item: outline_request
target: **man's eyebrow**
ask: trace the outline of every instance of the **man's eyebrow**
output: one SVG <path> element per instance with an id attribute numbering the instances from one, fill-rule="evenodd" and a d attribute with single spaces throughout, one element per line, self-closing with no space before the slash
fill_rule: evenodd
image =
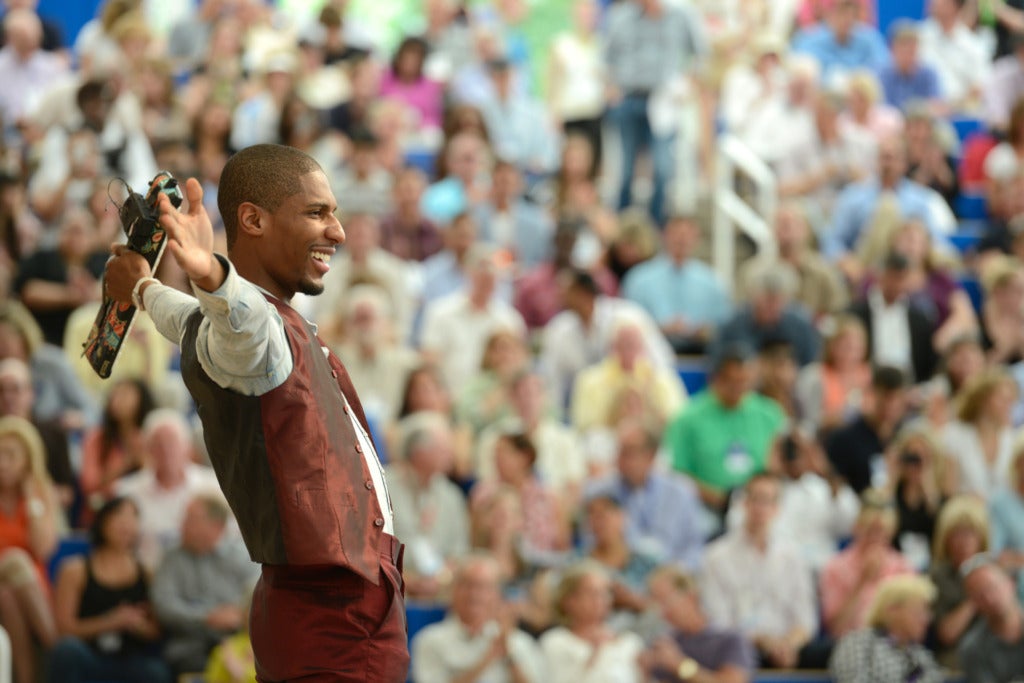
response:
<path id="1" fill-rule="evenodd" d="M 319 209 L 317 210 L 326 209 L 331 209 L 331 204 L 326 202 L 312 202 L 306 205 L 306 210 L 313 209 Z M 335 209 L 331 210 L 332 212 L 337 210 L 337 206 Z"/>

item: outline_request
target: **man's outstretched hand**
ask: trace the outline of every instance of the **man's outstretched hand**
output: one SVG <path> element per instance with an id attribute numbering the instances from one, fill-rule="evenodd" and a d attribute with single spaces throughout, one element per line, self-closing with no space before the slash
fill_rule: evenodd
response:
<path id="1" fill-rule="evenodd" d="M 189 178 L 184 185 L 185 195 L 188 201 L 188 210 L 184 212 L 174 209 L 167 195 L 160 195 L 158 203 L 160 224 L 167 232 L 168 242 L 166 247 L 193 283 L 207 291 L 214 291 L 222 284 L 226 274 L 220 262 L 213 255 L 214 235 L 212 224 L 202 202 L 203 194 L 201 184 L 194 178 Z"/>

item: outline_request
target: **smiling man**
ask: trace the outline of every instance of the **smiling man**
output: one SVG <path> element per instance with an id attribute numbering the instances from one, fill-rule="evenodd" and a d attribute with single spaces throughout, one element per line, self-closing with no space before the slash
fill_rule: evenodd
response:
<path id="1" fill-rule="evenodd" d="M 155 281 L 144 258 L 119 246 L 107 270 L 108 293 L 119 301 L 131 301 L 148 312 L 163 335 L 181 346 L 182 374 L 198 408 L 211 461 L 235 516 L 252 559 L 263 566 L 254 594 L 250 625 L 258 678 L 262 681 L 360 681 L 394 683 L 405 680 L 408 658 L 400 566 L 401 545 L 394 536 L 390 499 L 358 396 L 342 364 L 318 339 L 315 328 L 288 304 L 294 293 L 320 294 L 333 252 L 346 239 L 325 173 L 311 157 L 290 147 L 256 144 L 237 153 L 225 165 L 218 192 L 218 207 L 225 223 L 230 260 L 213 253 L 213 228 L 203 207 L 201 185 L 193 178 L 184 185 L 189 211 L 176 213 L 162 196 L 160 224 L 168 231 L 168 250 L 191 280 L 195 299 Z"/>

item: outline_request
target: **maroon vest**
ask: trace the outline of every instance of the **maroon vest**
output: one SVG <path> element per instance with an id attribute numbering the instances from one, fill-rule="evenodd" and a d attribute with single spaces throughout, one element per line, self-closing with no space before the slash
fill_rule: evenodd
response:
<path id="1" fill-rule="evenodd" d="M 347 372 L 333 353 L 327 354 L 311 326 L 289 305 L 267 295 L 281 315 L 292 353 L 293 370 L 283 384 L 261 396 L 246 396 L 219 386 L 204 373 L 195 350 L 202 314 L 197 312 L 189 319 L 181 348 L 183 379 L 196 402 L 211 463 L 234 513 L 253 562 L 270 564 L 346 566 L 375 584 L 379 582 L 379 546 L 384 524 L 373 483 L 343 397 L 369 433 L 363 410 Z"/>

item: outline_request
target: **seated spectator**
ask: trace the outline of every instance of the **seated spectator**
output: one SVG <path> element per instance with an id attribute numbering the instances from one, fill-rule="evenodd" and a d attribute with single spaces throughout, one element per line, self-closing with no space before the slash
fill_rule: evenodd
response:
<path id="1" fill-rule="evenodd" d="M 516 89 L 512 65 L 505 56 L 500 56 L 489 61 L 487 65 L 492 87 L 492 94 L 481 102 L 481 108 L 486 124 L 489 138 L 498 157 L 512 163 L 530 177 L 544 177 L 555 169 L 558 158 L 557 132 L 552 129 L 550 116 L 542 104 L 524 89 Z"/>
<path id="2" fill-rule="evenodd" d="M 757 354 L 757 377 L 755 390 L 758 394 L 775 402 L 782 410 L 788 420 L 796 420 L 798 416 L 796 398 L 796 382 L 798 371 L 793 348 L 787 341 L 767 339 L 762 342 Z"/>
<path id="3" fill-rule="evenodd" d="M 586 499 L 584 506 L 586 530 L 594 542 L 587 553 L 588 558 L 601 564 L 609 573 L 612 579 L 613 610 L 635 613 L 643 612 L 647 607 L 646 584 L 648 576 L 659 564 L 656 558 L 633 547 L 628 541 L 626 532 L 627 524 L 627 515 L 617 495 L 611 492 L 600 492 Z"/>
<path id="4" fill-rule="evenodd" d="M 589 238 L 600 242 L 605 247 L 604 256 L 608 270 L 621 283 L 634 268 L 654 258 L 659 250 L 659 231 L 652 220 L 643 209 L 632 207 L 621 212 L 616 220 L 611 221 L 610 229 L 599 228 L 605 221 L 593 214 L 587 220 L 588 233 L 582 242 Z M 592 269 L 600 263 L 595 262 L 588 265 Z"/>
<path id="5" fill-rule="evenodd" d="M 825 340 L 822 360 L 801 369 L 796 385 L 796 396 L 801 422 L 817 431 L 827 432 L 843 425 L 857 416 L 871 381 L 871 366 L 867 359 L 867 339 L 864 325 L 857 316 L 843 315 L 835 318 L 830 322 L 831 329 Z"/>
<path id="6" fill-rule="evenodd" d="M 836 472 L 859 495 L 873 485 L 882 485 L 886 464 L 882 456 L 896 436 L 897 431 L 906 416 L 908 408 L 908 393 L 903 373 L 896 368 L 881 365 L 873 371 L 870 388 L 863 402 L 859 416 L 847 424 L 831 431 L 825 439 L 825 448 L 829 461 Z"/>
<path id="7" fill-rule="evenodd" d="M 959 394 L 971 379 L 984 371 L 986 364 L 985 356 L 979 338 L 974 335 L 967 335 L 952 340 L 946 348 L 941 364 L 940 372 L 932 379 L 938 390 L 944 398 L 950 398 Z"/>
<path id="8" fill-rule="evenodd" d="M 822 78 L 827 82 L 852 70 L 860 68 L 878 70 L 889 60 L 889 53 L 884 41 L 877 29 L 860 21 L 858 3 L 854 0 L 836 0 L 827 11 L 821 23 L 798 32 L 793 41 L 794 50 L 812 55 L 821 63 L 823 70 Z"/>
<path id="9" fill-rule="evenodd" d="M 961 640 L 958 650 L 959 660 L 968 681 L 1010 681 L 1024 674 L 1024 609 L 1016 598 L 1012 581 L 999 567 L 982 555 L 970 560 L 962 570 L 966 591 L 980 618 Z"/>
<path id="10" fill-rule="evenodd" d="M 392 211 L 382 219 L 380 243 L 384 250 L 403 260 L 421 262 L 439 252 L 443 246 L 442 236 L 436 224 L 427 218 L 422 212 L 420 204 L 423 193 L 426 187 L 426 178 L 422 171 L 407 166 L 396 174 L 392 188 Z"/>
<path id="11" fill-rule="evenodd" d="M 456 403 L 456 414 L 459 422 L 468 425 L 476 436 L 491 424 L 508 419 L 513 413 L 510 396 L 510 385 L 529 366 L 530 354 L 521 334 L 505 328 L 498 328 L 489 335 L 484 347 L 479 370 L 464 383 Z"/>
<path id="12" fill-rule="evenodd" d="M 629 315 L 638 321 L 643 330 L 645 350 L 652 364 L 657 367 L 671 369 L 675 367 L 675 355 L 654 322 L 644 310 L 631 301 L 603 296 L 594 276 L 584 270 L 572 270 L 565 274 L 561 282 L 564 310 L 553 317 L 542 332 L 539 359 L 541 371 L 545 374 L 557 405 L 562 406 L 567 404 L 575 377 L 581 370 L 604 359 L 610 350 L 614 325 L 620 314 Z"/>
<path id="13" fill-rule="evenodd" d="M 961 0 L 931 0 L 928 4 L 928 18 L 922 23 L 919 34 L 921 60 L 935 70 L 939 78 L 940 89 L 953 111 L 974 112 L 979 108 L 982 90 L 992 69 L 991 59 L 983 37 L 973 31 L 965 22 L 961 11 L 965 3 Z"/>
<path id="14" fill-rule="evenodd" d="M 482 226 L 481 240 L 495 247 L 503 256 L 502 260 L 514 265 L 517 271 L 525 272 L 536 267 L 550 258 L 554 228 L 551 218 L 543 208 L 527 200 L 523 195 L 524 190 L 522 173 L 516 165 L 502 158 L 494 164 L 489 197 L 475 207 L 474 215 L 478 225 Z"/>
<path id="15" fill-rule="evenodd" d="M 563 623 L 547 632 L 539 640 L 546 664 L 546 679 L 552 683 L 598 683 L 602 681 L 615 681 L 619 683 L 638 683 L 644 679 L 637 660 L 644 646 L 639 636 L 630 632 L 615 633 L 608 624 L 612 602 L 612 582 L 600 564 L 590 561 L 584 561 L 567 569 L 562 575 L 554 596 L 554 606 Z"/>
<path id="16" fill-rule="evenodd" d="M 6 126 L 13 127 L 23 125 L 30 112 L 30 107 L 51 87 L 65 77 L 68 67 L 66 60 L 51 52 L 63 48 L 59 28 L 49 21 L 44 22 L 37 13 L 33 3 L 21 4 L 15 3 L 7 6 L 3 21 L 4 40 L 0 45 L 0 72 L 11 88 L 0 100 L 0 115 Z"/>
<path id="17" fill-rule="evenodd" d="M 276 142 L 282 113 L 285 103 L 294 91 L 299 64 L 296 52 L 287 46 L 264 54 L 258 63 L 254 64 L 254 78 L 249 96 L 240 100 L 233 111 L 230 142 L 233 149 L 239 150 L 252 145 Z"/>
<path id="18" fill-rule="evenodd" d="M 506 329 L 521 335 L 525 335 L 525 326 L 517 311 L 496 296 L 499 267 L 492 249 L 484 245 L 475 245 L 466 257 L 467 281 L 464 287 L 454 293 L 430 303 L 425 309 L 421 342 L 422 353 L 430 360 L 437 362 L 449 386 L 462 388 L 480 365 L 487 339 L 496 329 Z"/>
<path id="19" fill-rule="evenodd" d="M 819 572 L 824 565 L 836 552 L 841 542 L 848 539 L 860 506 L 857 495 L 829 469 L 818 443 L 798 429 L 793 429 L 777 441 L 780 492 L 777 515 L 773 521 L 772 535 L 796 544 L 803 560 L 814 572 Z M 734 533 L 740 533 L 745 526 L 746 508 L 745 491 L 740 490 L 732 499 L 726 521 L 729 529 Z"/>
<path id="20" fill-rule="evenodd" d="M 903 131 L 903 118 L 899 111 L 884 102 L 884 93 L 874 71 L 859 69 L 849 73 L 846 84 L 840 89 L 845 97 L 845 108 L 839 118 L 839 124 L 843 132 L 866 144 L 862 152 L 862 161 L 869 162 L 873 165 L 880 143 L 887 138 L 900 136 Z"/>
<path id="21" fill-rule="evenodd" d="M 1012 52 L 995 60 L 991 68 L 991 77 L 986 81 L 982 94 L 982 116 L 990 130 L 996 132 L 1003 132 L 1007 131 L 1013 106 L 1024 94 L 1024 87 L 1021 83 L 1021 77 L 1024 73 L 1024 33 L 1014 31 L 1011 41 Z"/>
<path id="22" fill-rule="evenodd" d="M 421 199 L 421 207 L 425 217 L 440 224 L 444 224 L 454 220 L 460 213 L 472 211 L 486 198 L 489 187 L 490 161 L 488 144 L 480 133 L 464 132 L 453 136 L 443 151 L 446 174 L 427 188 Z"/>
<path id="23" fill-rule="evenodd" d="M 223 639 L 244 626 L 241 600 L 247 594 L 251 595 L 251 588 L 258 576 L 259 566 L 250 561 L 247 553 L 237 536 L 227 537 L 225 533 L 230 517 L 230 510 L 219 494 L 203 494 L 193 498 L 187 505 L 182 523 L 180 544 L 166 553 L 153 580 L 151 593 L 154 610 L 167 638 L 163 653 L 164 659 L 177 675 L 203 670 L 213 648 Z"/>
<path id="24" fill-rule="evenodd" d="M 806 315 L 794 301 L 799 285 L 798 277 L 792 268 L 782 263 L 766 263 L 759 272 L 748 272 L 747 290 L 750 295 L 749 302 L 721 326 L 710 349 L 711 356 L 716 357 L 730 344 L 744 344 L 756 350 L 767 340 L 788 342 L 793 349 L 798 363 L 802 368 L 818 359 L 820 352 L 820 336 Z"/>
<path id="25" fill-rule="evenodd" d="M 1016 260 L 1006 257 L 995 257 L 982 267 L 981 277 L 984 294 L 984 301 L 980 316 L 981 342 L 989 363 L 1011 365 L 1024 360 L 1024 269 Z"/>
<path id="26" fill-rule="evenodd" d="M 580 236 L 587 228 L 583 219 L 565 218 L 558 223 L 553 238 L 553 257 L 515 280 L 513 304 L 523 317 L 528 328 L 532 331 L 543 327 L 562 310 L 561 282 L 565 273 L 571 271 L 576 260 L 577 245 L 581 243 Z M 607 296 L 614 296 L 618 290 L 614 274 L 602 264 L 590 270 L 602 293 Z"/>
<path id="27" fill-rule="evenodd" d="M 938 76 L 934 69 L 919 59 L 919 28 L 913 21 L 903 20 L 890 27 L 890 47 L 893 59 L 879 69 L 879 79 L 884 91 L 887 104 L 906 113 L 908 104 L 921 101 L 934 111 L 941 111 L 945 109 Z"/>
<path id="28" fill-rule="evenodd" d="M 62 511 L 55 490 L 45 469 L 45 456 L 41 439 L 31 423 L 19 417 L 8 416 L 0 418 L 0 618 L 9 636 L 14 655 L 14 672 L 18 683 L 31 683 L 36 680 L 35 651 L 36 642 L 48 651 L 56 642 L 57 632 L 52 616 L 44 565 L 57 546 L 60 530 L 64 528 Z"/>
<path id="29" fill-rule="evenodd" d="M 658 680 L 685 681 L 705 680 L 714 683 L 750 683 L 757 665 L 757 656 L 751 644 L 737 632 L 719 630 L 711 626 L 701 606 L 697 584 L 690 575 L 675 567 L 661 567 L 653 573 L 648 582 L 649 590 L 653 603 L 658 605 L 662 619 L 671 630 L 669 634 L 655 640 L 641 655 L 641 663 L 646 673 L 653 674 Z"/>
<path id="30" fill-rule="evenodd" d="M 98 250 L 95 241 L 95 225 L 90 214 L 82 208 L 66 212 L 61 223 L 58 246 L 54 249 L 41 249 L 21 262 L 14 280 L 13 288 L 23 303 L 33 314 L 41 327 L 45 342 L 58 346 L 63 344 L 64 329 L 71 312 L 80 305 L 100 299 L 99 282 L 108 254 Z"/>
<path id="31" fill-rule="evenodd" d="M 861 240 L 868 235 L 873 215 L 885 204 L 879 201 L 885 195 L 893 195 L 901 216 L 905 218 L 917 218 L 923 221 L 931 236 L 933 245 L 943 249 L 949 244 L 939 227 L 939 221 L 933 209 L 933 191 L 905 177 L 907 168 L 906 143 L 901 137 L 887 137 L 880 143 L 878 151 L 878 174 L 873 178 L 848 186 L 838 197 L 834 210 L 832 223 L 821 238 L 823 254 L 837 263 L 849 278 L 857 280 L 858 270 L 849 261 L 850 254 L 856 250 Z"/>
<path id="32" fill-rule="evenodd" d="M 946 680 L 942 670 L 924 645 L 930 619 L 930 605 L 935 595 L 935 587 L 925 578 L 914 576 L 891 577 L 883 582 L 872 602 L 868 623 L 870 627 L 848 633 L 838 641 L 828 668 L 836 683 L 854 683 L 858 681 L 870 681 L 880 683 L 901 683 L 910 680 L 926 683 L 941 683 Z"/>
<path id="33" fill-rule="evenodd" d="M 41 329 L 27 309 L 15 300 L 0 304 L 0 359 L 15 358 L 29 365 L 31 372 L 35 396 L 33 408 L 35 418 L 39 420 L 57 420 L 65 431 L 80 429 L 92 423 L 95 400 L 82 387 L 62 350 L 58 347 L 44 342 Z"/>
<path id="34" fill-rule="evenodd" d="M 836 639 L 869 625 L 871 606 L 885 580 L 895 575 L 912 574 L 913 569 L 902 555 L 892 547 L 897 521 L 896 509 L 886 493 L 873 488 L 862 495 L 862 506 L 853 530 L 853 537 L 849 546 L 826 564 L 821 574 L 819 585 L 823 623 L 828 634 Z"/>
<path id="35" fill-rule="evenodd" d="M 1019 390 L 1016 381 L 1003 370 L 991 370 L 974 378 L 962 391 L 955 421 L 944 426 L 940 437 L 959 474 L 959 492 L 978 496 L 984 500 L 989 500 L 1010 481 L 1013 441 L 1012 409 L 1018 398 Z"/>
<path id="36" fill-rule="evenodd" d="M 755 292 L 756 276 L 771 268 L 771 264 L 782 263 L 792 268 L 800 281 L 794 299 L 816 320 L 825 315 L 838 312 L 846 307 L 849 297 L 842 279 L 836 272 L 809 243 L 810 233 L 806 216 L 800 206 L 792 202 L 782 204 L 775 213 L 774 230 L 776 242 L 776 255 L 759 254 L 745 262 L 740 269 L 738 279 L 741 296 L 744 300 L 750 300 Z"/>
<path id="37" fill-rule="evenodd" d="M 998 564 L 1017 580 L 1019 598 L 1024 602 L 1024 448 L 1018 446 L 1011 464 L 1008 485 L 995 493 L 990 502 L 991 528 L 991 550 L 998 560 Z"/>
<path id="38" fill-rule="evenodd" d="M 143 436 L 143 425 L 147 417 L 156 407 L 152 393 L 144 382 L 137 380 L 122 380 L 111 387 L 106 400 L 100 424 L 86 433 L 83 439 L 79 480 L 82 494 L 86 508 L 85 520 L 91 519 L 91 513 L 113 496 L 116 483 L 123 477 L 139 470 L 144 464 L 146 454 Z"/>
<path id="39" fill-rule="evenodd" d="M 536 643 L 524 632 L 514 627 L 510 620 L 507 606 L 502 604 L 500 568 L 495 560 L 487 555 L 473 554 L 461 560 L 455 570 L 450 611 L 442 622 L 427 626 L 414 637 L 411 645 L 412 659 L 411 680 L 417 683 L 441 683 L 455 680 L 538 683 L 544 680 L 544 661 Z"/>
<path id="40" fill-rule="evenodd" d="M 892 251 L 886 256 L 876 281 L 869 286 L 864 297 L 851 306 L 850 313 L 860 319 L 866 330 L 870 358 L 875 366 L 885 365 L 897 368 L 916 383 L 922 383 L 931 379 L 938 361 L 933 340 L 934 325 L 923 310 L 910 298 L 912 268 L 910 260 L 900 252 Z"/>
<path id="41" fill-rule="evenodd" d="M 989 550 L 989 519 L 984 505 L 976 499 L 964 495 L 950 500 L 943 506 L 937 521 L 928 575 L 936 587 L 936 595 L 933 607 L 937 658 L 949 668 L 960 669 L 956 654 L 956 647 L 966 632 L 979 621 L 975 607 L 967 595 L 961 570 L 969 559 Z"/>
<path id="42" fill-rule="evenodd" d="M 700 227 L 693 216 L 674 215 L 667 220 L 662 237 L 663 251 L 650 260 L 637 265 L 627 274 L 622 283 L 622 296 L 637 303 L 650 314 L 677 353 L 701 353 L 714 335 L 716 328 L 727 320 L 731 307 L 726 291 L 715 272 L 705 263 L 694 257 L 700 238 Z"/>
<path id="43" fill-rule="evenodd" d="M 631 388 L 644 395 L 651 410 L 649 418 L 662 426 L 676 414 L 686 398 L 685 390 L 676 372 L 654 366 L 646 355 L 641 326 L 625 316 L 620 316 L 614 327 L 609 355 L 602 361 L 580 372 L 575 379 L 570 407 L 570 414 L 573 427 L 582 433 L 609 424 L 612 413 L 617 407 L 616 400 L 625 389 Z"/>
<path id="44" fill-rule="evenodd" d="M 757 473 L 746 482 L 743 499 L 744 518 L 742 527 L 732 530 L 708 545 L 702 570 L 701 588 L 702 602 L 710 623 L 716 627 L 741 633 L 757 647 L 763 666 L 771 668 L 794 668 L 800 663 L 815 668 L 824 663 L 803 659 L 802 651 L 817 630 L 816 596 L 810 568 L 795 545 L 785 538 L 773 533 L 773 525 L 779 512 L 782 489 L 780 480 L 773 474 Z"/>
<path id="45" fill-rule="evenodd" d="M 938 515 L 945 502 L 956 493 L 956 468 L 932 434 L 931 425 L 914 422 L 902 428 L 893 444 L 886 451 L 886 487 L 892 494 L 897 510 L 898 520 L 894 544 L 917 570 L 923 571 L 928 565 Z"/>
<path id="46" fill-rule="evenodd" d="M 931 188 L 945 199 L 950 208 L 955 210 L 956 199 L 960 192 L 960 186 L 957 171 L 958 160 L 952 154 L 950 148 L 954 142 L 947 133 L 948 129 L 939 127 L 949 125 L 939 119 L 924 106 L 912 104 L 906 110 L 905 131 L 908 155 L 907 177 L 920 185 Z"/>
<path id="47" fill-rule="evenodd" d="M 343 324 L 345 332 L 343 340 L 334 350 L 344 365 L 354 385 L 360 387 L 360 400 L 368 418 L 379 424 L 391 422 L 397 413 L 407 375 L 417 365 L 418 355 L 395 338 L 391 303 L 385 290 L 375 284 L 356 284 L 346 289 Z"/>
<path id="48" fill-rule="evenodd" d="M 368 131 L 359 130 L 352 137 L 352 151 L 349 157 L 349 164 L 334 175 L 332 179 L 332 188 L 339 204 L 347 214 L 367 214 L 379 220 L 391 212 L 392 178 L 389 172 L 380 166 L 377 158 L 378 152 L 378 139 Z"/>
<path id="49" fill-rule="evenodd" d="M 442 122 L 443 96 L 443 84 L 427 76 L 423 71 L 428 52 L 428 45 L 424 39 L 414 36 L 406 36 L 394 52 L 390 67 L 383 75 L 380 85 L 380 94 L 383 98 L 397 101 L 404 105 L 408 111 L 414 115 L 415 129 L 420 132 L 431 131 L 439 134 Z"/>
<path id="50" fill-rule="evenodd" d="M 360 213 L 346 217 L 344 229 L 346 233 L 344 248 L 333 256 L 330 263 L 331 277 L 326 279 L 324 292 L 311 302 L 313 317 L 321 322 L 329 333 L 346 310 L 346 299 L 355 284 L 376 284 L 386 292 L 391 312 L 390 320 L 398 339 L 405 339 L 413 321 L 413 301 L 408 283 L 409 271 L 406 263 L 381 248 L 378 219 L 368 214 Z M 326 342 L 337 341 L 329 336 Z"/>
<path id="51" fill-rule="evenodd" d="M 482 481 L 496 479 L 495 444 L 501 433 L 518 431 L 527 435 L 538 451 L 536 467 L 541 481 L 562 493 L 564 499 L 571 504 L 577 500 L 581 485 L 588 474 L 588 460 L 577 433 L 554 417 L 552 407 L 542 379 L 539 375 L 524 370 L 510 381 L 508 391 L 512 415 L 489 426 L 480 434 L 475 451 L 476 456 L 475 473 Z"/>
<path id="52" fill-rule="evenodd" d="M 129 498 L 114 498 L 98 510 L 90 530 L 91 552 L 87 555 L 66 560 L 61 566 L 55 592 L 56 622 L 61 637 L 51 653 L 47 683 L 62 683 L 87 679 L 98 679 L 128 683 L 170 683 L 173 679 L 164 661 L 152 653 L 152 646 L 161 635 L 149 598 L 150 579 L 136 553 L 139 536 L 139 510 Z"/>
<path id="53" fill-rule="evenodd" d="M 632 550 L 661 562 L 670 562 L 694 571 L 699 567 L 703 551 L 703 536 L 699 523 L 699 500 L 696 489 L 688 479 L 660 470 L 655 463 L 659 442 L 658 434 L 638 420 L 627 420 L 618 427 L 616 470 L 614 474 L 591 482 L 584 497 L 588 500 L 597 495 L 612 495 L 620 503 L 626 514 L 626 538 Z"/>
<path id="54" fill-rule="evenodd" d="M 24 362 L 16 358 L 7 358 L 0 361 L 0 417 L 10 416 L 17 417 L 30 422 L 39 434 L 44 446 L 45 469 L 55 487 L 59 503 L 65 513 L 69 513 L 76 494 L 77 486 L 68 451 L 68 436 L 56 420 L 36 420 L 33 413 L 34 391 L 30 369 Z"/>
<path id="55" fill-rule="evenodd" d="M 777 162 L 790 142 L 813 131 L 813 126 L 805 101 L 794 102 L 791 96 L 795 82 L 801 81 L 802 76 L 799 58 L 783 66 L 782 60 L 786 45 L 772 33 L 763 33 L 755 37 L 750 48 L 750 58 L 733 64 L 724 75 L 720 110 L 723 121 L 729 131 L 735 135 L 765 162 L 771 165 Z M 806 71 L 812 88 L 806 90 L 811 93 L 818 80 L 820 69 L 814 68 Z M 792 117 L 793 127 L 785 132 L 779 129 L 779 123 L 787 117 Z"/>
<path id="56" fill-rule="evenodd" d="M 385 468 L 386 481 L 395 514 L 395 536 L 405 539 L 408 549 L 408 561 L 406 565 L 408 591 L 411 597 L 435 598 L 450 577 L 450 568 L 453 562 L 467 553 L 469 545 L 469 525 L 466 502 L 460 489 L 445 477 L 453 464 L 453 437 L 445 417 L 436 413 L 420 413 L 404 419 L 401 424 L 403 435 L 401 457 Z"/>
<path id="57" fill-rule="evenodd" d="M 752 375 L 750 351 L 740 346 L 729 347 L 718 356 L 708 389 L 695 396 L 670 423 L 665 433 L 665 445 L 671 457 L 674 469 L 694 478 L 705 506 L 715 512 L 724 510 L 730 489 L 744 485 L 753 473 L 766 469 L 770 446 L 783 427 L 784 415 L 776 403 L 751 391 Z"/>
<path id="58" fill-rule="evenodd" d="M 570 547 L 570 511 L 558 490 L 539 479 L 535 468 L 537 453 L 535 446 L 525 434 L 517 432 L 500 435 L 495 445 L 496 480 L 479 482 L 473 488 L 470 498 L 470 512 L 486 507 L 503 492 L 511 492 L 518 518 L 510 526 L 516 532 L 512 539 L 511 556 L 529 568 L 551 565 L 562 559 Z"/>
<path id="59" fill-rule="evenodd" d="M 148 570 L 153 571 L 158 567 L 164 552 L 178 543 L 186 503 L 198 493 L 220 490 L 213 469 L 192 462 L 193 448 L 191 430 L 182 415 L 172 409 L 158 409 L 150 413 L 143 424 L 142 443 L 145 454 L 142 468 L 117 480 L 114 485 L 114 494 L 133 498 L 139 518 L 139 559 Z"/>

